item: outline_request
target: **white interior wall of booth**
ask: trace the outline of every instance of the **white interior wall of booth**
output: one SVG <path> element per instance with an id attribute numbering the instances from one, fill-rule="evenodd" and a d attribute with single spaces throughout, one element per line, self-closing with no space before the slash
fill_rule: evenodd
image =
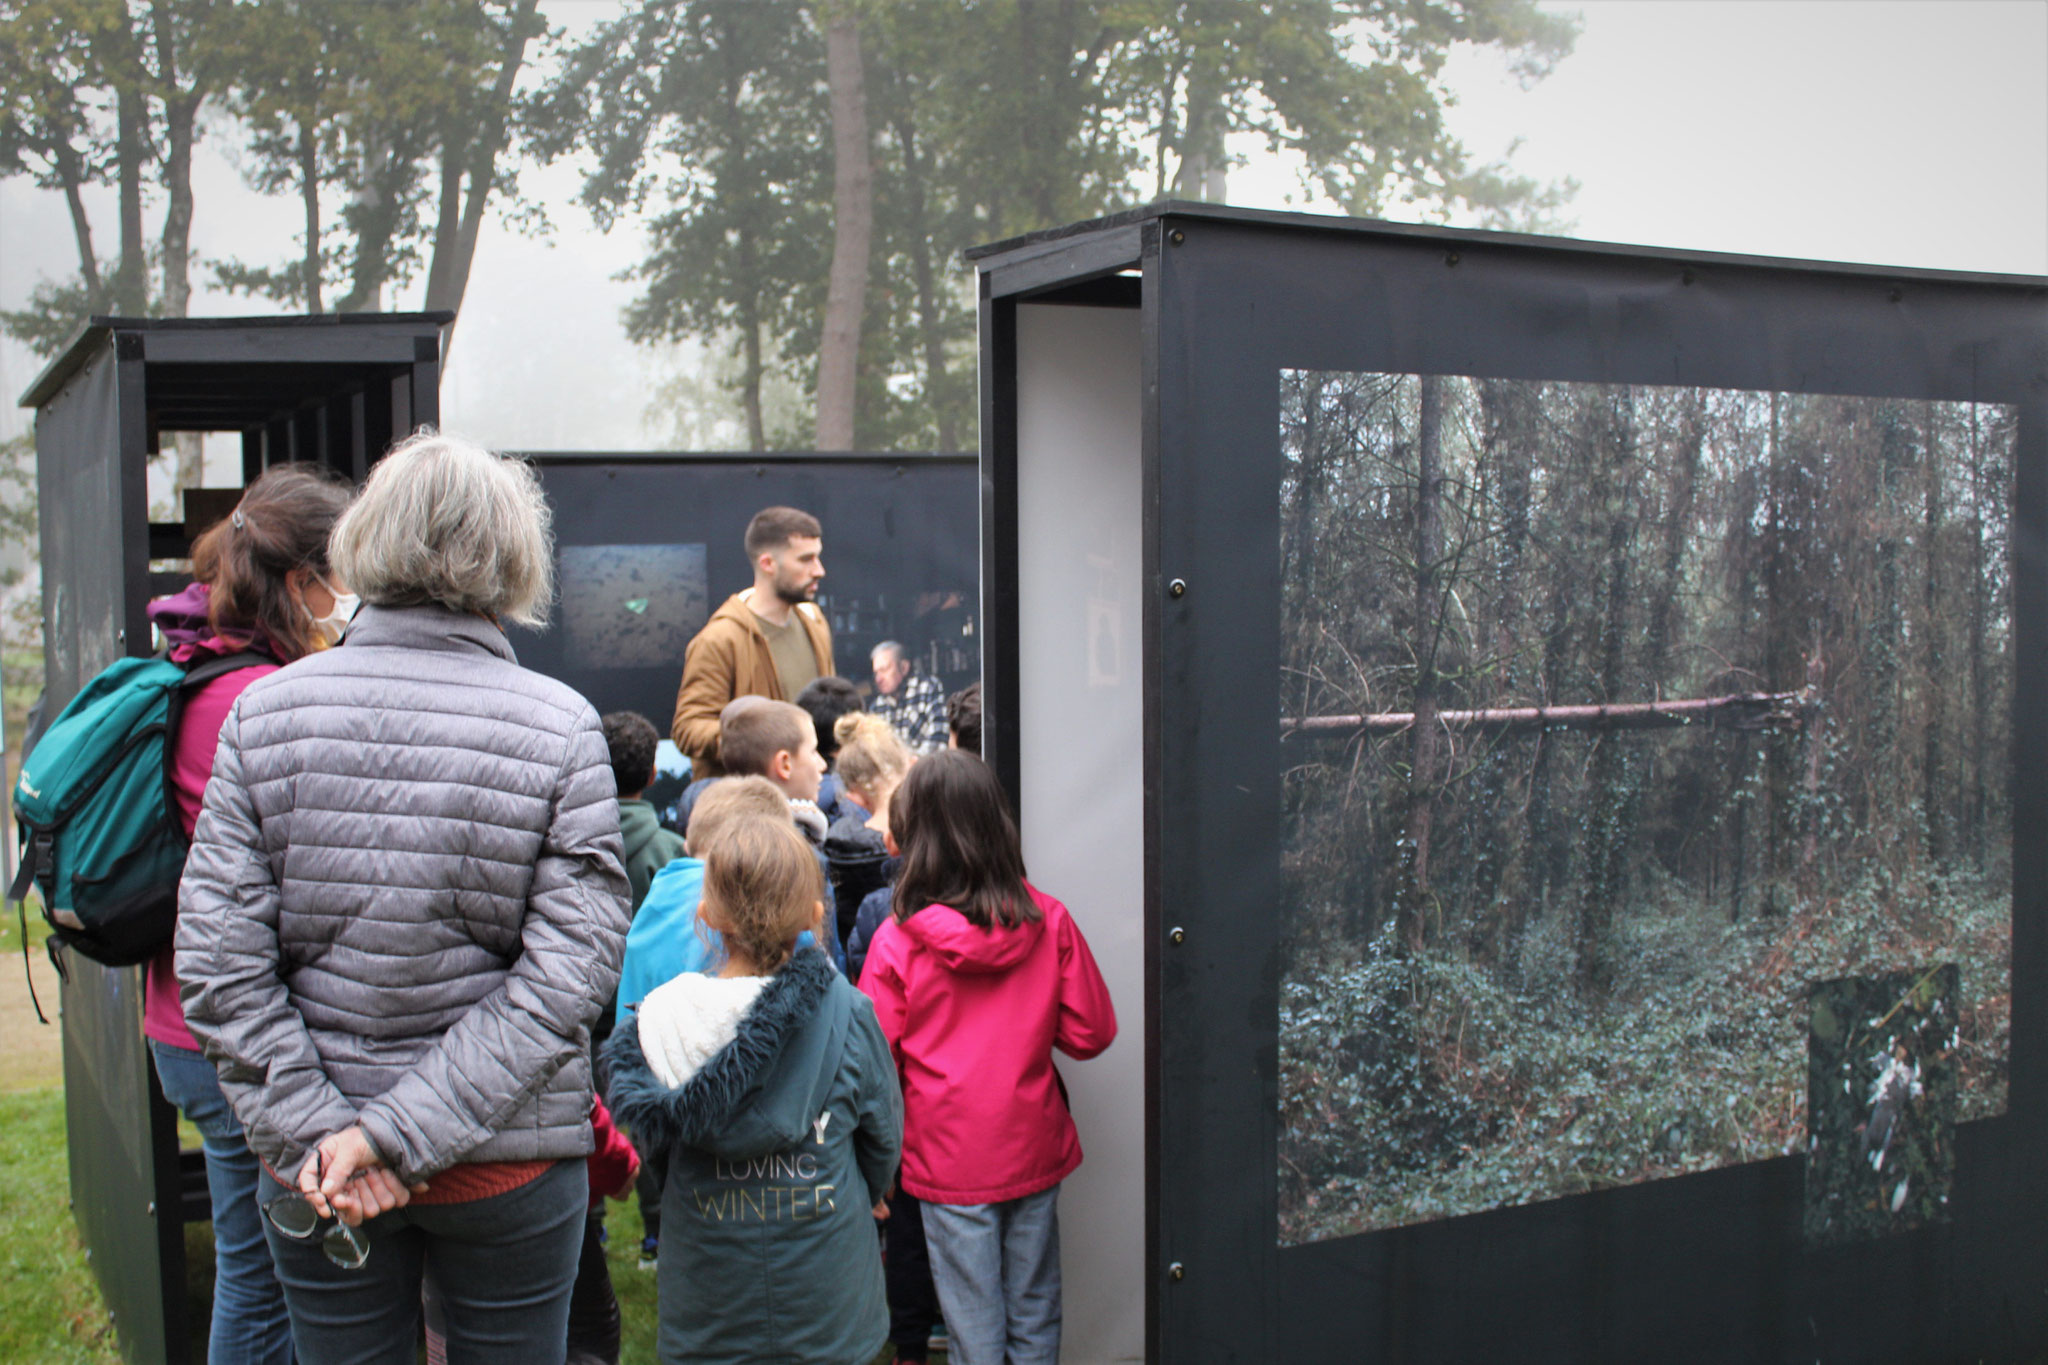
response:
<path id="1" fill-rule="evenodd" d="M 1020 813 L 1026 864 L 1034 884 L 1066 904 L 1086 937 L 1108 984 L 1118 1017 L 1119 1037 L 1103 1055 L 1082 1064 L 1059 1056 L 1084 1152 L 1084 1164 L 1066 1181 L 1060 1200 L 1065 1315 L 1062 1360 L 1084 1364 L 1143 1359 L 1145 1348 L 1145 1134 L 1141 622 L 1141 314 L 1135 309 L 1023 304 L 1017 311 L 1017 365 Z"/>

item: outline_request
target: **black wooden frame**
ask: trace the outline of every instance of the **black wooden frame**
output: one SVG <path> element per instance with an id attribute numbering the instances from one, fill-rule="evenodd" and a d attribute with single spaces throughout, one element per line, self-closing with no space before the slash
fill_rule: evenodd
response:
<path id="1" fill-rule="evenodd" d="M 185 524 L 149 522 L 145 464 L 166 431 L 241 431 L 244 483 L 273 463 L 311 459 L 358 479 L 390 445 L 420 424 L 439 422 L 440 333 L 455 315 L 438 312 L 240 319 L 127 319 L 97 316 L 23 394 L 21 405 L 35 408 L 46 663 L 46 714 L 54 715 L 94 673 L 120 657 L 151 653 L 147 600 L 184 582 L 183 575 L 151 575 L 150 561 L 188 557 Z M 178 1149 L 174 1110 L 164 1100 L 141 1035 L 141 968 L 110 969 L 60 950 L 60 990 L 71 1203 L 126 1360 L 180 1362 L 188 1358 L 183 1222 L 210 1217 L 202 1162 Z"/>
<path id="2" fill-rule="evenodd" d="M 2048 842 L 2027 837 L 2048 819 L 2048 280 L 1762 259 L 1169 203 L 975 250 L 981 289 L 985 722 L 989 757 L 1017 792 L 1017 304 L 1129 305 L 1143 309 L 1146 1070 L 1148 1351 L 1152 1359 L 1630 1360 L 2014 1360 L 2048 1348 L 2048 1180 L 2034 1156 L 2048 1111 Z M 1277 727 L 1204 721 L 1208 717 L 1278 717 L 1278 371 L 1286 368 L 1713 387 L 2007 403 L 2020 409 L 2014 520 L 2015 621 L 2013 995 L 2009 1112 L 1961 1128 L 1951 1224 L 1872 1243 L 1812 1252 L 1801 1244 L 1802 1159 L 1794 1157 L 1299 1247 L 1276 1246 L 1277 960 L 1273 916 L 1246 912 L 1278 901 Z M 1175 793 L 1170 823 L 1158 811 L 1160 792 Z"/>

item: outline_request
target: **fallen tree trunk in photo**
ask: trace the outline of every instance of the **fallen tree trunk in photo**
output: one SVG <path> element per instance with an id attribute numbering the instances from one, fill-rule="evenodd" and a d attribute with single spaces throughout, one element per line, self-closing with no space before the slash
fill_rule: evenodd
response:
<path id="1" fill-rule="evenodd" d="M 1750 731 L 1805 727 L 1821 703 L 1806 691 L 1772 693 L 1749 693 L 1697 699 L 1602 705 L 1574 705 L 1435 711 L 1434 724 L 1453 731 L 1475 730 L 1497 732 L 1568 730 L 1645 730 L 1699 727 Z M 1411 728 L 1416 718 L 1413 711 L 1281 718 L 1282 738 L 1298 734 L 1315 735 L 1395 734 Z"/>

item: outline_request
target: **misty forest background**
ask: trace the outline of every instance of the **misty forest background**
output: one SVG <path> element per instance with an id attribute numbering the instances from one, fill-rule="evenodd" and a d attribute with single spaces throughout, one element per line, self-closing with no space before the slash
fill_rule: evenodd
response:
<path id="1" fill-rule="evenodd" d="M 2003 407 L 1834 396 L 1287 371 L 1282 374 L 1282 937 L 1280 1241 L 1291 1244 L 1803 1150 L 1810 982 L 1953 962 L 1960 966 L 1959 1118 L 2003 1111 L 2010 938 L 2008 744 L 2012 684 L 2008 512 L 2016 415 Z M 1588 707 L 1533 719 L 1504 709 Z"/>
<path id="2" fill-rule="evenodd" d="M 640 240 L 634 299 L 618 321 L 631 340 L 684 366 L 648 395 L 647 422 L 683 449 L 970 450 L 977 446 L 974 274 L 960 256 L 967 247 L 1171 197 L 1221 201 L 1247 144 L 1293 158 L 1305 187 L 1357 214 L 1554 231 L 1574 185 L 1541 183 L 1473 155 L 1447 128 L 1445 61 L 1460 48 L 1491 52 L 1527 86 L 1571 52 L 1580 25 L 1523 0 L 617 0 L 0 0 L 0 172 L 63 199 L 73 257 L 0 318 L 6 334 L 48 358 L 93 314 L 187 317 L 197 298 L 214 314 L 461 308 L 488 222 L 544 239 L 567 214 Z M 33 443 L 28 433 L 0 443 L 0 629 L 9 679 L 39 673 L 41 628 Z M 193 161 L 202 147 L 223 153 L 250 189 L 294 205 L 299 231 L 244 259 L 208 247 L 206 227 L 234 209 L 207 201 Z M 181 489 L 202 483 L 204 445 L 196 432 L 166 442 L 151 494 L 171 521 Z M 579 184 L 573 204 L 537 198 L 527 171 L 571 167 Z M 6 733 L 18 736 L 32 686 L 8 691 Z"/>

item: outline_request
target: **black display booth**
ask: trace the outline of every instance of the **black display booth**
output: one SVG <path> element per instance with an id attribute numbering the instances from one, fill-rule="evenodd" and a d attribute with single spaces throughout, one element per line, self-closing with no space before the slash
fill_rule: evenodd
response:
<path id="1" fill-rule="evenodd" d="M 1067 1358 L 1266 1361 L 2017 1360 L 2048 1347 L 2048 1183 L 2038 1159 L 2048 1109 L 2044 828 L 2048 482 L 2048 281 L 1711 255 L 1171 203 L 979 249 L 987 750 L 1018 800 L 1033 879 L 1070 904 L 1109 976 L 1125 1034 L 1099 1061 L 1063 1067 L 1089 1159 L 1065 1186 Z M 1370 1028 L 1351 1036 L 1325 1075 L 1287 1059 L 1281 1020 L 1304 1012 L 1282 896 L 1315 900 L 1297 872 L 1302 771 L 1343 773 L 1328 744 L 1381 787 L 1428 772 L 1412 733 L 1428 729 L 1476 764 L 1494 736 L 1528 733 L 1565 746 L 1597 795 L 1600 752 L 1678 754 L 1748 736 L 1716 762 L 1750 775 L 1735 804 L 1780 800 L 1767 861 L 1760 835 L 1705 863 L 1741 932 L 1769 935 L 1801 913 L 1801 885 L 1858 871 L 1813 832 L 1835 771 L 1820 760 L 1871 731 L 1848 707 L 1866 675 L 1815 644 L 1804 679 L 1782 651 L 1707 697 L 1558 690 L 1519 710 L 1434 710 L 1490 662 L 1428 675 L 1398 648 L 1314 689 L 1364 698 L 1343 708 L 1301 702 L 1312 689 L 1280 671 L 1302 644 L 1294 574 L 1312 572 L 1289 530 L 1307 499 L 1299 453 L 1348 420 L 1352 505 L 1302 523 L 1407 568 L 1378 584 L 1353 576 L 1311 597 L 1346 605 L 1317 627 L 1333 635 L 1406 612 L 1420 572 L 1440 587 L 1441 620 L 1474 639 L 1493 630 L 1449 547 L 1500 559 L 1479 522 L 1516 498 L 1560 510 L 1602 471 L 1640 470 L 1679 447 L 1657 415 L 1705 423 L 1702 489 L 1768 509 L 1667 540 L 1681 604 L 1719 594 L 1734 541 L 1784 547 L 1825 516 L 1844 595 L 1893 593 L 1920 522 L 1996 561 L 1979 601 L 2008 614 L 1969 638 L 1993 754 L 1925 760 L 1946 791 L 1964 789 L 2000 888 L 1986 940 L 1995 959 L 2009 902 L 2010 1035 L 1985 1020 L 2003 981 L 1979 980 L 1968 1020 L 1992 1042 L 1911 1064 L 1916 1176 L 1879 1140 L 1876 1097 L 1906 1041 L 1841 1061 L 1854 1130 L 1773 1129 L 1764 1152 L 1733 1121 L 1688 1174 L 1646 1149 L 1642 1179 L 1587 1190 L 1457 1188 L 1457 1153 L 1442 1159 L 1437 1208 L 1375 1201 L 1365 1173 L 1420 1179 L 1384 1164 L 1306 1166 L 1297 1102 L 1340 1125 L 1383 1051 Z M 1611 591 L 1632 544 L 1666 544 L 1640 476 L 1589 502 L 1607 549 L 1584 564 L 1584 592 L 1633 622 L 1658 579 Z M 1526 442 L 1568 442 L 1560 413 L 1604 413 L 1587 478 L 1491 483 L 1518 393 L 1534 402 Z M 1397 816 L 1366 798 L 1327 819 L 1389 823 L 1387 858 L 1413 860 L 1416 809 L 1453 811 L 1449 776 Z M 1822 487 L 1794 526 L 1787 493 L 1732 482 L 1785 462 L 1795 433 Z M 1796 1011 L 1797 1053 L 1756 1054 L 1800 1106 L 1808 1090 L 1806 981 L 1770 997 Z M 1819 1153 L 1840 1137 L 1870 1188 L 1850 1217 L 1827 1211 Z M 1621 1131 L 1598 1099 L 1527 1142 Z M 1931 586 L 1890 646 L 1910 663 L 1941 614 Z M 1406 970 L 1399 944 L 1387 958 L 1338 942 L 1319 948 L 1358 974 Z M 1429 926 L 1388 901 L 1387 931 L 1456 957 Z M 1856 798 L 1873 829 L 1919 788 Z M 1978 502 L 1944 509 L 1934 449 Z M 1912 1007 L 1938 1017 L 1946 998 L 1930 970 Z M 1559 978 L 1598 983 L 1639 969 L 1625 960 Z M 1884 545 L 1858 549 L 1855 509 Z M 1378 925 L 1372 903 L 1332 923 Z M 1632 660 L 1651 647 L 1629 634 L 1614 648 Z M 1444 851 L 1440 885 L 1465 874 Z M 1761 588 L 1749 616 L 1775 620 Z M 1475 1127 L 1469 1145 L 1511 1141 Z M 1674 1119 L 1670 1151 L 1694 1141 Z"/>
<path id="2" fill-rule="evenodd" d="M 312 460 L 359 479 L 392 442 L 439 417 L 440 334 L 452 312 L 243 319 L 167 320 L 96 317 L 21 397 L 35 418 L 44 602 L 46 714 L 53 715 L 97 672 L 121 656 L 153 652 L 148 598 L 183 584 L 185 575 L 155 572 L 153 564 L 188 559 L 191 539 L 232 508 L 236 490 L 186 498 L 181 522 L 151 522 L 145 468 L 163 433 L 241 432 L 243 483 L 274 463 Z M 174 1112 L 162 1097 L 143 1041 L 141 969 L 109 969 L 65 951 L 60 992 L 71 1203 L 127 1360 L 181 1362 L 189 1356 L 183 1222 L 209 1217 L 204 1168 L 196 1150 L 180 1158 Z"/>

